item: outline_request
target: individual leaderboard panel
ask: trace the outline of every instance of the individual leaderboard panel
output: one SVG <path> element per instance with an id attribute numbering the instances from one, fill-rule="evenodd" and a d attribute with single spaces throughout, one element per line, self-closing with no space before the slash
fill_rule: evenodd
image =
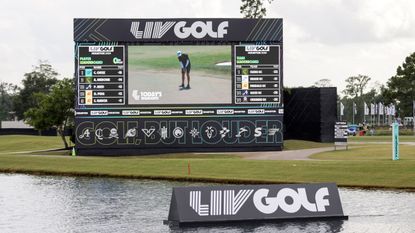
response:
<path id="1" fill-rule="evenodd" d="M 234 65 L 235 63 L 235 104 L 277 104 L 281 103 L 280 51 L 280 45 L 237 45 L 235 48 Z"/>
<path id="2" fill-rule="evenodd" d="M 125 50 L 124 46 L 78 46 L 78 105 L 85 105 L 89 106 L 98 105 L 125 105 L 125 68 L 124 64 L 125 58 Z"/>

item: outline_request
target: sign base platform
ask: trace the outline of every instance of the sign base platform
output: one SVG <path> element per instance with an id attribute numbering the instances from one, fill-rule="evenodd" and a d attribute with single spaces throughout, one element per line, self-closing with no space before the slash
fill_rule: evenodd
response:
<path id="1" fill-rule="evenodd" d="M 232 226 L 239 226 L 249 224 L 249 225 L 256 224 L 264 224 L 287 223 L 292 223 L 299 222 L 303 223 L 320 221 L 329 222 L 327 221 L 334 222 L 338 222 L 340 226 L 340 224 L 344 221 L 349 219 L 349 216 L 345 215 L 346 216 L 332 217 L 317 217 L 305 218 L 297 219 L 299 218 L 277 219 L 253 220 L 239 220 L 223 222 L 224 221 L 210 222 L 186 222 L 182 223 L 175 221 L 163 220 L 163 224 L 172 227 L 172 228 L 177 227 L 197 227 L 201 226 L 205 227 Z"/>

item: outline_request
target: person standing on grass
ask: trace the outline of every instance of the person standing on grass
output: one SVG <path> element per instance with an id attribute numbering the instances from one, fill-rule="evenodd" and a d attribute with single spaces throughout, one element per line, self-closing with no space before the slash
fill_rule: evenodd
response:
<path id="1" fill-rule="evenodd" d="M 189 75 L 191 67 L 190 59 L 188 55 L 179 51 L 177 51 L 177 55 L 181 68 L 182 79 L 182 83 L 179 87 L 183 89 L 190 89 L 190 75 Z M 187 86 L 185 86 L 185 76 L 187 76 Z"/>

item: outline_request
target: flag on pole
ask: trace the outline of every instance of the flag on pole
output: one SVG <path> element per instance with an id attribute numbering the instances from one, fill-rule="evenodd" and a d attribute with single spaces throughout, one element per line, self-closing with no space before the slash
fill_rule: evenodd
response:
<path id="1" fill-rule="evenodd" d="M 413 129 L 414 135 L 415 133 L 415 100 L 413 100 L 413 120 L 412 118 Z"/>
<path id="2" fill-rule="evenodd" d="M 343 116 L 344 114 L 344 106 L 340 101 L 340 115 Z"/>
<path id="3" fill-rule="evenodd" d="M 415 100 L 413 100 L 413 117 L 414 119 L 413 118 L 414 127 L 415 129 Z"/>
<path id="4" fill-rule="evenodd" d="M 353 102 L 353 108 L 354 114 L 357 114 L 357 107 L 355 102 Z"/>
<path id="5" fill-rule="evenodd" d="M 369 108 L 367 104 L 366 103 L 365 101 L 364 104 L 364 115 L 369 115 Z"/>
<path id="6" fill-rule="evenodd" d="M 414 129 L 415 127 L 415 99 L 413 102 L 413 117 Z"/>
<path id="7" fill-rule="evenodd" d="M 377 105 L 380 105 L 378 107 L 379 111 L 379 115 L 383 115 L 384 113 L 384 108 L 382 103 L 381 102 Z"/>

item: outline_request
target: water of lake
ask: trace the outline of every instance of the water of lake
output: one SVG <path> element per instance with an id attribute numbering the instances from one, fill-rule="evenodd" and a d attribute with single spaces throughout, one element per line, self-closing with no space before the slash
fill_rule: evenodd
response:
<path id="1" fill-rule="evenodd" d="M 127 179 L 42 176 L 37 176 L 14 174 L 0 174 L 0 232 L 98 232 L 102 233 L 109 232 L 415 232 L 415 193 L 391 191 L 375 191 L 339 188 L 345 214 L 349 216 L 349 220 L 345 221 L 277 223 L 273 224 L 249 224 L 212 227 L 172 228 L 163 224 L 163 220 L 167 219 L 172 187 L 177 186 L 202 185 L 201 184 Z"/>

